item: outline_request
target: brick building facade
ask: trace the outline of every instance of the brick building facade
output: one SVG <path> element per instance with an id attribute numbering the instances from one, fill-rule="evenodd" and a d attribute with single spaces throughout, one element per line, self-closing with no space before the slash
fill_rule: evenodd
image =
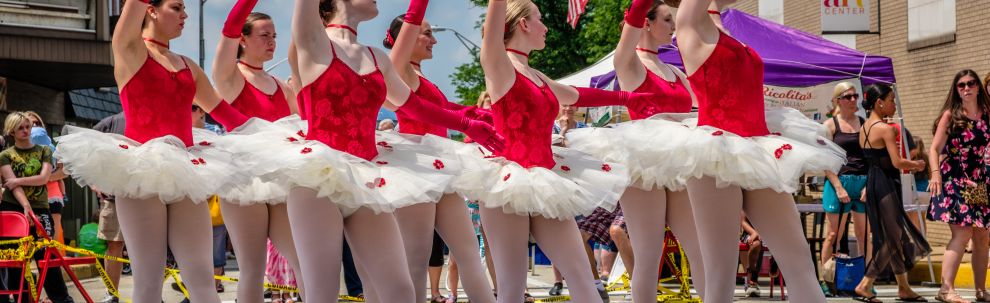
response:
<path id="1" fill-rule="evenodd" d="M 822 35 L 820 11 L 820 1 L 746 0 L 741 0 L 733 7 L 750 14 L 781 22 L 785 25 L 835 41 L 868 53 L 892 58 L 906 126 L 916 136 L 922 137 L 926 143 L 931 143 L 932 125 L 951 87 L 954 74 L 963 69 L 972 69 L 982 76 L 990 72 L 990 49 L 986 44 L 986 37 L 990 36 L 990 27 L 985 26 L 985 19 L 990 11 L 984 2 L 969 0 L 960 1 L 944 0 L 881 1 L 869 0 L 872 31 L 880 34 L 836 35 Z M 942 34 L 936 37 L 909 40 L 912 23 L 924 18 L 943 18 L 949 26 L 941 26 Z M 948 227 L 944 224 L 930 223 L 928 236 L 933 245 L 944 245 L 949 239 Z M 918 19 L 909 20 L 912 10 L 918 10 Z M 916 6 L 929 4 L 936 5 L 935 9 Z"/>

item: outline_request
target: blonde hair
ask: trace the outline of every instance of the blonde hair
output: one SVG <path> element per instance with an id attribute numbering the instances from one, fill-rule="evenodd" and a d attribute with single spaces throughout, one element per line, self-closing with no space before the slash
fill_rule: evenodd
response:
<path id="1" fill-rule="evenodd" d="M 519 22 L 524 19 L 527 19 L 532 13 L 533 2 L 530 0 L 508 0 L 506 11 L 506 22 L 505 33 L 503 41 L 508 41 L 513 35 L 513 34 L 518 27 Z"/>
<path id="2" fill-rule="evenodd" d="M 33 111 L 25 111 L 24 114 L 28 115 L 29 118 L 33 118 L 37 120 L 41 125 L 40 127 L 45 128 L 45 124 L 43 120 L 40 116 L 40 115 Z"/>
<path id="3" fill-rule="evenodd" d="M 478 98 L 476 104 L 479 108 L 486 109 L 490 108 L 493 105 L 490 96 L 487 91 L 482 91 Z"/>
<path id="4" fill-rule="evenodd" d="M 30 118 L 27 113 L 21 112 L 11 112 L 6 118 L 4 124 L 4 133 L 7 135 L 12 135 L 22 124 L 26 122 L 30 124 Z"/>
<path id="5" fill-rule="evenodd" d="M 836 85 L 833 90 L 832 103 L 833 107 L 831 111 L 831 115 L 834 116 L 840 114 L 840 107 L 838 106 L 838 102 L 837 98 L 844 92 L 850 89 L 855 89 L 855 85 L 850 82 L 846 81 L 845 82 L 841 82 Z"/>

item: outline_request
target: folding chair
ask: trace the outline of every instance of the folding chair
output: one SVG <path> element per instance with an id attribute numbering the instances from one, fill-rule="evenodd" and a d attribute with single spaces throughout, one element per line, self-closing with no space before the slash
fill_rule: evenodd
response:
<path id="1" fill-rule="evenodd" d="M 72 270 L 70 265 L 85 264 L 95 264 L 97 261 L 95 257 L 64 257 L 58 249 L 54 247 L 44 247 L 45 254 L 43 259 L 38 260 L 39 272 L 39 277 L 38 288 L 36 297 L 40 297 L 42 289 L 41 285 L 43 285 L 49 268 L 56 267 L 64 268 L 66 272 L 84 298 L 86 303 L 92 303 L 94 302 L 83 287 L 78 278 Z M 51 240 L 51 238 L 47 233 L 40 221 L 36 216 L 32 216 L 37 231 L 38 237 L 42 239 Z"/>
<path id="2" fill-rule="evenodd" d="M 770 256 L 762 256 L 760 261 L 762 265 L 758 276 L 770 278 L 770 298 L 774 298 L 774 292 L 775 286 L 779 286 L 780 290 L 781 301 L 787 300 L 784 279 L 778 268 L 774 258 L 771 254 Z M 744 242 L 739 242 L 739 252 L 745 252 L 749 251 L 749 245 Z M 747 277 L 749 274 L 744 267 L 743 272 L 737 272 L 737 278 L 742 277 Z M 769 251 L 767 247 L 763 246 L 761 251 L 764 255 Z M 767 261 L 763 261 L 765 257 Z"/>
<path id="3" fill-rule="evenodd" d="M 30 235 L 29 228 L 29 224 L 27 219 L 23 213 L 10 211 L 2 211 L 0 214 L 0 239 L 10 240 L 11 239 L 18 239 L 26 237 Z M 20 261 L 12 260 L 0 260 L 0 268 L 4 269 L 9 268 L 20 268 L 22 273 L 29 270 L 30 255 L 27 260 Z M 23 293 L 25 286 L 23 277 L 8 277 L 8 279 L 18 279 L 20 282 L 17 290 L 0 290 L 0 295 L 6 296 L 9 295 L 17 295 L 17 302 L 20 303 L 22 301 Z M 29 243 L 23 243 L 16 249 L 21 250 L 27 250 Z M 27 301 L 32 301 L 29 297 Z"/>

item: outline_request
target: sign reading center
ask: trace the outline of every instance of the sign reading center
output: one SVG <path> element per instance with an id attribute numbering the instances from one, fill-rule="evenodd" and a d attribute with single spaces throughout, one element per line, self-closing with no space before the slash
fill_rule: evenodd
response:
<path id="1" fill-rule="evenodd" d="M 868 33 L 870 30 L 870 24 L 869 7 L 870 1 L 866 0 L 822 0 L 821 13 L 821 24 L 823 32 L 859 32 Z"/>

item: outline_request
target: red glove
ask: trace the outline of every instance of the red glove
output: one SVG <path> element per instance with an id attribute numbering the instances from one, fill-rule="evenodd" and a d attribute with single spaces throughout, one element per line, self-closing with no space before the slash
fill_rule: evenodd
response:
<path id="1" fill-rule="evenodd" d="M 629 9 L 626 13 L 624 18 L 625 24 L 638 28 L 643 28 L 645 25 L 645 20 L 652 3 L 655 0 L 633 0 L 633 1 Z"/>
<path id="2" fill-rule="evenodd" d="M 474 116 L 468 116 L 473 119 L 477 120 L 494 125 L 494 117 L 491 111 L 477 107 L 471 107 L 471 110 L 469 114 Z"/>
<path id="3" fill-rule="evenodd" d="M 456 130 L 464 133 L 486 148 L 494 152 L 498 152 L 502 150 L 504 144 L 501 136 L 496 133 L 494 129 L 490 124 L 467 118 L 463 114 L 444 109 L 434 104 L 427 102 L 411 92 L 407 100 L 398 110 L 419 121 L 428 122 L 437 125 Z"/>
<path id="4" fill-rule="evenodd" d="M 217 106 L 211 111 L 209 113 L 212 117 L 229 131 L 233 130 L 245 123 L 249 118 L 241 113 L 230 105 L 228 102 L 221 100 Z"/>
<path id="5" fill-rule="evenodd" d="M 248 16 L 255 6 L 258 0 L 238 0 L 233 7 L 228 15 L 223 27 L 222 32 L 223 36 L 235 39 L 242 37 L 242 30 Z"/>
<path id="6" fill-rule="evenodd" d="M 425 12 L 429 2 L 429 0 L 410 0 L 409 8 L 406 13 L 404 18 L 404 22 L 409 23 L 415 25 L 421 25 L 423 21 L 425 16 Z"/>
<path id="7" fill-rule="evenodd" d="M 450 110 L 463 115 L 471 119 L 475 120 L 479 120 L 485 122 L 489 124 L 493 124 L 493 117 L 491 111 L 486 110 L 475 106 L 466 106 L 456 103 L 449 102 L 445 102 L 443 108 Z"/>
<path id="8" fill-rule="evenodd" d="M 643 112 L 651 105 L 650 99 L 656 96 L 651 93 L 633 93 L 621 91 L 611 91 L 596 89 L 575 87 L 579 94 L 578 101 L 572 106 L 579 107 L 619 106 L 626 106 L 630 111 Z"/>

